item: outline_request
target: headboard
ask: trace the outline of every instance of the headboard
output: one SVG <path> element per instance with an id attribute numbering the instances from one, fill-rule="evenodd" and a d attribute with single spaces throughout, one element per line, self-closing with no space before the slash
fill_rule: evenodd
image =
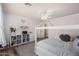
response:
<path id="1" fill-rule="evenodd" d="M 56 39 L 60 39 L 59 35 L 60 36 L 61 34 L 65 34 L 63 35 L 68 34 L 70 37 L 71 35 L 71 40 L 72 40 L 77 36 L 79 36 L 79 29 L 49 29 L 48 32 L 48 38 L 51 39 L 55 38 Z"/>

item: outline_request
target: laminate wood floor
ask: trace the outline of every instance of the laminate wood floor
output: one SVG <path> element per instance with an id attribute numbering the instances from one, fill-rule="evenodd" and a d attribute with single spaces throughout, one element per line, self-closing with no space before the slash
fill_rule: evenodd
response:
<path id="1" fill-rule="evenodd" d="M 0 56 L 17 56 L 16 50 L 13 48 L 9 48 L 7 49 L 1 49 L 0 52 Z"/>

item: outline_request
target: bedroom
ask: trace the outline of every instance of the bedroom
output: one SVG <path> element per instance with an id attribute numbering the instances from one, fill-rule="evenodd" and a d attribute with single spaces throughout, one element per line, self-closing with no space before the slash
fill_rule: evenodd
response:
<path id="1" fill-rule="evenodd" d="M 0 19 L 1 17 L 0 22 L 0 33 L 2 36 L 0 38 L 0 50 L 4 52 L 1 52 L 0 55 L 10 55 L 27 56 L 50 56 L 57 55 L 57 56 L 61 55 L 65 56 L 64 55 L 73 55 L 75 54 L 76 56 L 75 51 L 73 54 L 69 54 L 67 51 L 67 54 L 64 53 L 66 52 L 61 52 L 60 50 L 59 54 L 57 53 L 58 54 L 49 53 L 46 49 L 46 51 L 44 50 L 46 52 L 48 53 L 40 53 L 44 51 L 43 50 L 42 51 L 36 47 L 38 43 L 39 45 L 40 47 L 40 43 L 44 45 L 41 46 L 45 46 L 44 41 L 48 40 L 47 44 L 48 43 L 49 43 L 53 44 L 50 42 L 54 42 L 51 40 L 50 41 L 47 39 L 60 39 L 59 36 L 61 34 L 62 34 L 68 38 L 72 38 L 70 39 L 72 40 L 68 39 L 69 40 L 68 42 L 64 42 L 64 38 L 60 40 L 63 42 L 61 42 L 63 46 L 64 47 L 63 49 L 65 49 L 66 46 L 69 49 L 66 45 L 71 43 L 72 42 L 76 41 L 71 39 L 73 38 L 76 39 L 75 37 L 78 36 L 79 32 L 78 34 L 79 18 L 79 4 L 77 3 L 2 3 L 4 4 L 0 4 L 0 13 L 1 11 L 0 16 L 1 14 Z M 49 51 L 51 51 L 54 49 L 51 47 L 49 47 L 53 49 Z M 62 45 L 60 43 L 56 43 L 58 44 Z M 59 47 L 56 45 L 58 47 L 53 47 L 55 48 Z M 48 47 L 50 46 L 45 45 Z M 78 46 L 77 49 L 79 49 Z M 70 50 L 69 52 L 71 53 Z M 56 42 L 58 42 L 57 40 Z M 37 51 L 38 49 L 39 51 Z M 57 51 L 59 51 L 58 49 Z M 38 42 L 37 41 L 38 39 Z"/>

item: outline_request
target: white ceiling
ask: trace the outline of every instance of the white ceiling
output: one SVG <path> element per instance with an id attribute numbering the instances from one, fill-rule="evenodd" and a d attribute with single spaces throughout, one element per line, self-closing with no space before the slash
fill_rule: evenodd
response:
<path id="1" fill-rule="evenodd" d="M 41 13 L 47 10 L 51 10 L 52 12 L 52 18 L 60 17 L 73 14 L 79 13 L 79 4 L 77 3 L 30 3 L 33 5 L 28 7 L 29 6 L 25 6 L 25 4 L 21 3 L 5 3 L 7 4 L 3 4 L 3 9 L 5 13 L 13 14 L 17 15 L 24 16 L 37 19 L 40 19 L 41 18 L 40 14 L 41 16 Z"/>

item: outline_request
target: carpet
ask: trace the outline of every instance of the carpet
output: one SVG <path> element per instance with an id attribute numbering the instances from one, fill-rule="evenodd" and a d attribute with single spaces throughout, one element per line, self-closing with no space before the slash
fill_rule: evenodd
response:
<path id="1" fill-rule="evenodd" d="M 15 48 L 16 51 L 19 56 L 36 56 L 34 52 L 34 48 L 35 46 L 34 42 L 29 43 L 24 45 L 21 45 Z"/>

